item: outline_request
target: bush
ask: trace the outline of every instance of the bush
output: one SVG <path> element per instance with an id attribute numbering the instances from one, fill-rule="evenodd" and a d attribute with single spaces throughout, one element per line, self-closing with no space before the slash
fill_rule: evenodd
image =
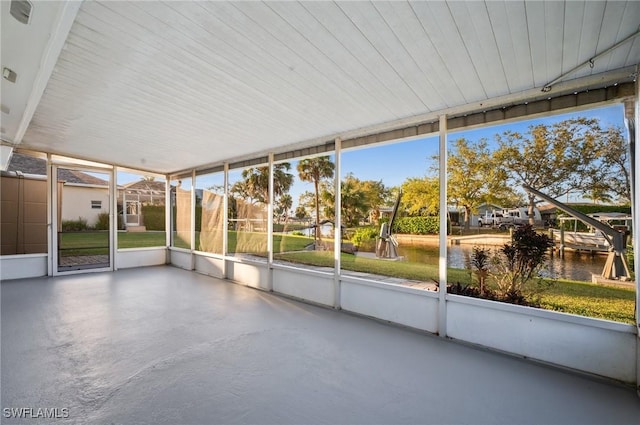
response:
<path id="1" fill-rule="evenodd" d="M 88 230 L 87 220 L 79 216 L 78 220 L 63 220 L 61 227 L 62 232 L 84 231 Z"/>
<path id="2" fill-rule="evenodd" d="M 393 229 L 395 233 L 408 234 L 417 234 L 421 235 L 434 234 L 439 234 L 439 217 L 435 216 L 421 216 L 419 217 L 402 217 L 397 219 L 394 224 Z"/>
<path id="3" fill-rule="evenodd" d="M 97 223 L 96 221 L 95 227 L 94 225 L 95 230 L 108 230 L 109 228 L 109 213 L 100 213 L 98 216 Z"/>
<path id="4" fill-rule="evenodd" d="M 510 302 L 521 304 L 525 295 L 537 295 L 543 288 L 543 280 L 539 277 L 539 273 L 546 264 L 549 249 L 553 246 L 553 241 L 547 234 L 537 233 L 532 225 L 524 225 L 513 232 L 512 242 L 504 245 L 494 260 L 497 271 L 495 275 L 499 293 Z M 530 285 L 534 280 L 536 285 Z"/>
<path id="5" fill-rule="evenodd" d="M 363 227 L 356 228 L 353 234 L 350 239 L 353 244 L 361 250 L 367 251 L 371 251 L 375 249 L 375 241 L 378 234 L 378 228 L 371 226 Z"/>
<path id="6" fill-rule="evenodd" d="M 165 205 L 143 205 L 141 209 L 143 219 L 143 223 L 147 230 L 156 231 L 165 231 Z"/>

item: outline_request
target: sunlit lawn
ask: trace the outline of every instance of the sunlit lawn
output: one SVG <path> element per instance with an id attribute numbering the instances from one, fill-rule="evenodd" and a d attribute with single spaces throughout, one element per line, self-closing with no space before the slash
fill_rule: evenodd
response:
<path id="1" fill-rule="evenodd" d="M 585 282 L 559 280 L 548 290 L 541 295 L 541 306 L 546 309 L 634 324 L 635 291 L 631 289 L 598 285 Z M 405 261 L 391 261 L 368 258 L 341 253 L 341 265 L 344 270 L 355 271 L 428 282 L 437 282 L 439 274 L 437 265 Z M 301 236 L 275 234 L 274 239 L 274 258 L 300 264 L 329 267 L 334 266 L 333 251 L 304 251 L 305 247 L 312 242 L 312 238 Z M 62 233 L 60 243 L 63 256 L 108 254 L 108 232 Z M 246 252 L 266 256 L 267 238 L 265 233 L 246 233 L 239 236 L 237 232 L 228 232 L 229 252 Z M 118 248 L 165 246 L 165 232 L 119 232 L 118 237 Z M 471 274 L 468 270 L 448 268 L 448 282 L 466 284 L 471 284 Z M 175 245 L 188 248 L 186 241 Z M 196 247 L 199 247 L 199 231 L 196 235 Z"/>
<path id="2" fill-rule="evenodd" d="M 541 295 L 541 304 L 543 308 L 557 311 L 633 324 L 634 320 L 635 290 L 628 288 L 605 286 L 586 282 L 559 280 L 550 289 Z"/>

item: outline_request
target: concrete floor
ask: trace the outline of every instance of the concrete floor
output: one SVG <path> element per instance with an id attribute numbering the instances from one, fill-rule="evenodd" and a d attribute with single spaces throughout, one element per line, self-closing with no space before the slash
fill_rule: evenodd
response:
<path id="1" fill-rule="evenodd" d="M 173 267 L 155 267 L 123 271 L 1 282 L 2 407 L 69 408 L 69 418 L 57 420 L 12 420 L 2 417 L 1 423 L 154 424 L 302 424 L 315 423 L 420 424 L 640 424 L 640 400 L 632 389 L 470 347 L 352 315 L 312 306 Z"/>

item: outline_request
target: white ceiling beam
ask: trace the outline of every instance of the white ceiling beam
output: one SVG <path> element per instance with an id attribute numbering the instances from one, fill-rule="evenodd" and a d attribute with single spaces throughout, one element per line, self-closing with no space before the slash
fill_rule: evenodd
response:
<path id="1" fill-rule="evenodd" d="M 72 26 L 80 8 L 82 1 L 69 1 L 64 3 L 61 7 L 52 27 L 52 33 L 41 59 L 40 66 L 27 101 L 22 117 L 13 141 L 14 145 L 20 143 L 31 121 L 54 69 Z M 33 13 L 37 13 L 36 9 Z"/>

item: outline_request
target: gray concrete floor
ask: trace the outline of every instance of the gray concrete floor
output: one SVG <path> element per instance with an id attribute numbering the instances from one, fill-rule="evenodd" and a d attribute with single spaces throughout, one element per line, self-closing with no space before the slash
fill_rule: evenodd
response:
<path id="1" fill-rule="evenodd" d="M 2 407 L 69 408 L 69 418 L 57 420 L 13 420 L 2 417 L 2 423 L 152 424 L 306 424 L 313 423 L 344 424 L 640 424 L 640 400 L 632 389 L 623 387 L 359 317 L 301 303 L 173 267 L 154 267 L 121 271 L 1 282 L 1 383 Z"/>

